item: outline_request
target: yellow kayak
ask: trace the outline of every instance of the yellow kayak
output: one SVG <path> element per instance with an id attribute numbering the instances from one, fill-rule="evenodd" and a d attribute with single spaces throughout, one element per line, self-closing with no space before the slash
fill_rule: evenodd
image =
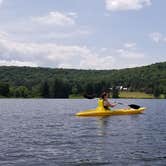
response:
<path id="1" fill-rule="evenodd" d="M 145 107 L 142 107 L 138 109 L 132 109 L 128 108 L 130 109 L 126 109 L 110 110 L 100 111 L 96 109 L 93 110 L 89 110 L 77 113 L 76 116 L 104 116 L 119 115 L 125 115 L 134 114 L 138 114 L 143 113 L 143 112 L 145 109 Z"/>
<path id="2" fill-rule="evenodd" d="M 101 100 L 99 100 L 98 105 L 98 106 L 96 109 L 92 109 L 77 113 L 76 112 L 76 116 L 105 116 L 120 115 L 124 115 L 137 114 L 144 113 L 142 112 L 146 109 L 145 107 L 141 107 L 138 109 L 128 108 L 122 109 L 112 110 L 108 110 L 103 107 L 103 104 Z"/>

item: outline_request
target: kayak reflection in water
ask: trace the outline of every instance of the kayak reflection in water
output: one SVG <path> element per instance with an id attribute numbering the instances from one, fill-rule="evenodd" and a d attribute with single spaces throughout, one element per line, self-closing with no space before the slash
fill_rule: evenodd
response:
<path id="1" fill-rule="evenodd" d="M 109 93 L 110 92 L 104 92 L 100 95 L 102 96 L 100 97 L 103 101 L 103 105 L 105 109 L 110 110 L 111 110 L 111 107 L 114 107 L 118 104 L 113 104 L 108 101 Z"/>

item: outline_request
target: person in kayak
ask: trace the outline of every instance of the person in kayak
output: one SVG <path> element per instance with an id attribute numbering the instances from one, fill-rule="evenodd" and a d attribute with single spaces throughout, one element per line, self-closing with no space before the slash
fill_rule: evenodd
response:
<path id="1" fill-rule="evenodd" d="M 113 104 L 108 101 L 109 93 L 110 92 L 104 92 L 101 94 L 101 98 L 103 101 L 103 105 L 105 109 L 110 110 L 112 110 L 109 108 L 114 107 L 118 104 Z"/>

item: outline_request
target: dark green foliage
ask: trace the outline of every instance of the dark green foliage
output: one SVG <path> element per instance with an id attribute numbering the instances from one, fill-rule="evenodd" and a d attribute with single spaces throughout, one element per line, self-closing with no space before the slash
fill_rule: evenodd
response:
<path id="1" fill-rule="evenodd" d="M 42 83 L 41 88 L 41 97 L 45 98 L 49 98 L 50 97 L 49 86 L 47 82 L 48 81 L 46 81 Z"/>
<path id="2" fill-rule="evenodd" d="M 3 96 L 7 97 L 9 94 L 9 85 L 5 83 L 1 83 L 0 81 L 0 95 Z"/>
<path id="3" fill-rule="evenodd" d="M 28 91 L 27 87 L 23 86 L 18 86 L 20 87 L 16 88 L 14 95 L 16 97 L 27 98 L 29 95 L 29 89 Z"/>
<path id="4" fill-rule="evenodd" d="M 154 97 L 158 98 L 160 95 L 160 91 L 159 86 L 156 85 L 153 90 L 153 93 Z"/>
<path id="5" fill-rule="evenodd" d="M 79 93 L 78 89 L 76 85 L 75 84 L 72 88 L 71 92 L 73 93 L 71 94 L 79 94 Z"/>
<path id="6" fill-rule="evenodd" d="M 88 94 L 94 94 L 94 90 L 93 85 L 94 84 L 88 83 L 85 88 L 85 93 Z"/>
<path id="7" fill-rule="evenodd" d="M 30 97 L 30 92 L 27 87 L 23 86 L 18 86 L 20 87 L 10 87 L 10 97 L 22 98 L 26 98 Z"/>
<path id="8" fill-rule="evenodd" d="M 60 79 L 55 79 L 53 83 L 52 90 L 52 97 L 55 98 L 68 98 L 71 90 L 69 83 L 66 82 Z"/>
<path id="9" fill-rule="evenodd" d="M 112 92 L 112 98 L 119 98 L 119 89 L 117 87 L 113 87 Z"/>
<path id="10" fill-rule="evenodd" d="M 2 82 L 0 85 L 0 96 L 27 97 L 43 97 L 62 98 L 67 97 L 71 94 L 76 94 L 81 95 L 86 92 L 95 94 L 99 96 L 103 90 L 104 91 L 109 88 L 116 86 L 120 86 L 127 87 L 131 91 L 140 91 L 153 94 L 157 97 L 159 92 L 164 95 L 166 94 L 166 62 L 163 62 L 147 66 L 117 70 L 86 70 L 64 69 L 38 68 L 26 67 L 0 67 L 0 82 Z M 45 81 L 46 81 L 48 85 L 43 86 L 43 91 L 40 84 Z M 19 89 L 20 85 L 26 88 Z M 10 92 L 9 94 L 9 84 L 10 86 Z M 157 87 L 155 86 L 157 81 Z"/>
<path id="11" fill-rule="evenodd" d="M 155 91 L 153 93 L 154 97 L 158 98 L 160 96 L 160 92 L 158 88 L 157 88 L 153 90 Z"/>

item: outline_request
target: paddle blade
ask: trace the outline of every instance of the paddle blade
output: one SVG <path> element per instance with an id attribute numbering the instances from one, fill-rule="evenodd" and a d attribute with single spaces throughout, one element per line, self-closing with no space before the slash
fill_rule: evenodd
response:
<path id="1" fill-rule="evenodd" d="M 84 94 L 83 96 L 88 99 L 93 99 L 97 96 L 94 94 L 90 95 L 88 94 Z"/>
<path id="2" fill-rule="evenodd" d="M 128 105 L 128 106 L 134 109 L 139 109 L 141 107 L 139 105 L 132 104 Z"/>

